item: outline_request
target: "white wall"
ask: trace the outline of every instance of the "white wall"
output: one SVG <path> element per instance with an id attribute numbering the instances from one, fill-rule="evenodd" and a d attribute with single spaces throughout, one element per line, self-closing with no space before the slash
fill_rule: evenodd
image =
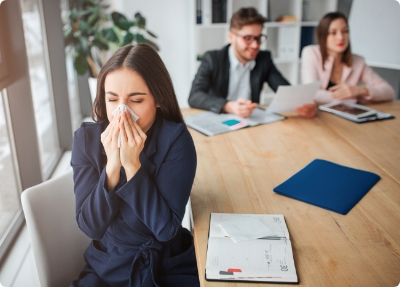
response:
<path id="1" fill-rule="evenodd" d="M 188 107 L 187 101 L 193 78 L 190 71 L 190 40 L 189 13 L 190 1 L 186 0 L 170 0 L 166 1 L 152 0 L 113 0 L 112 8 L 131 19 L 136 12 L 140 12 L 146 19 L 146 28 L 158 36 L 157 42 L 160 48 L 160 55 L 171 75 L 178 101 L 181 108 Z"/>
<path id="2" fill-rule="evenodd" d="M 351 48 L 354 53 L 364 56 L 368 64 L 377 67 L 395 69 L 400 70 L 400 55 L 399 51 L 400 45 L 400 7 L 399 3 L 393 0 L 353 0 L 349 20 Z"/>

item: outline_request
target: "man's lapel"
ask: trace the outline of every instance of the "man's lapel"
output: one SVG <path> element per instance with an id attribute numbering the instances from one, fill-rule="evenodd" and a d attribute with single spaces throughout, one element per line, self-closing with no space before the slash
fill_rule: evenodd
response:
<path id="1" fill-rule="evenodd" d="M 260 79 L 261 67 L 259 64 L 258 66 L 256 61 L 256 64 L 250 73 L 250 78 L 251 94 L 251 98 L 252 102 L 259 102 L 259 96 L 258 80 Z"/>
<path id="2" fill-rule="evenodd" d="M 221 87 L 222 91 L 221 92 L 225 97 L 226 99 L 228 96 L 229 82 L 230 68 L 229 53 L 229 49 L 228 49 L 230 45 L 229 44 L 226 48 L 225 55 L 224 54 L 223 72 L 221 76 L 222 83 Z"/>

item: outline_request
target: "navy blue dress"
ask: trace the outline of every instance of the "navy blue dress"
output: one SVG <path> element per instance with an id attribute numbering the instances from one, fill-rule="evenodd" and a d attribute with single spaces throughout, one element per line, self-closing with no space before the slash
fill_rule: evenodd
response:
<path id="1" fill-rule="evenodd" d="M 93 240 L 83 256 L 87 264 L 78 279 L 71 283 L 71 286 L 145 286 L 199 286 L 199 282 L 192 235 L 181 224 L 194 179 L 196 168 L 196 152 L 192 138 L 184 124 L 171 122 L 164 119 L 158 112 L 156 119 L 148 132 L 144 148 L 140 155 L 141 167 L 135 175 L 127 182 L 123 166 L 120 173 L 120 180 L 112 191 L 107 192 L 107 186 L 105 170 L 107 158 L 99 137 L 108 125 L 108 121 L 96 123 L 83 123 L 75 133 L 73 145 L 71 162 L 74 172 L 76 207 L 76 220 L 81 230 Z"/>

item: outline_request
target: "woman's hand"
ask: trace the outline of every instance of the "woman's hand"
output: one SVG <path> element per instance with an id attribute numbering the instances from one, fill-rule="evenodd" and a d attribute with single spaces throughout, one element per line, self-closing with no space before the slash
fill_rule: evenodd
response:
<path id="1" fill-rule="evenodd" d="M 120 178 L 120 169 L 121 165 L 120 158 L 120 152 L 118 146 L 118 136 L 120 128 L 119 127 L 118 122 L 120 118 L 120 115 L 116 115 L 112 120 L 108 126 L 105 130 L 101 135 L 101 141 L 104 147 L 107 156 L 106 175 L 107 175 L 108 191 L 112 190 L 118 182 Z"/>
<path id="2" fill-rule="evenodd" d="M 347 84 L 338 84 L 328 89 L 332 92 L 332 96 L 334 99 L 341 100 L 358 97 L 364 96 L 368 96 L 369 95 L 369 91 L 366 87 L 358 86 L 351 86 Z"/>
<path id="3" fill-rule="evenodd" d="M 128 181 L 134 176 L 141 166 L 139 156 L 143 149 L 147 136 L 136 122 L 132 118 L 128 111 L 126 109 L 122 114 L 122 121 L 120 122 L 121 138 L 120 157 L 122 166 L 124 167 Z"/>
<path id="4" fill-rule="evenodd" d="M 296 112 L 301 116 L 305 118 L 311 119 L 311 118 L 315 117 L 315 116 L 317 112 L 317 106 L 315 102 L 313 102 L 309 104 L 305 104 L 297 108 L 296 107 Z"/>

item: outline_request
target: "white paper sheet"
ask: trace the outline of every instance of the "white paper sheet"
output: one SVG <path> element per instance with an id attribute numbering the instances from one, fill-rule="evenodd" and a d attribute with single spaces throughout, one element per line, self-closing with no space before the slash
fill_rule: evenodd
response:
<path id="1" fill-rule="evenodd" d="M 246 217 L 258 218 L 261 221 L 277 235 L 272 236 L 268 236 L 268 238 L 285 238 L 289 240 L 290 238 L 289 234 L 283 215 L 279 214 L 241 214 L 219 213 L 213 213 L 210 222 L 210 232 L 209 237 L 227 237 L 229 236 L 221 226 L 220 223 L 225 221 L 238 219 Z"/>
<path id="2" fill-rule="evenodd" d="M 276 94 L 269 105 L 266 111 L 269 113 L 290 112 L 295 111 L 296 108 L 302 106 L 302 105 L 311 103 L 313 101 L 320 86 L 320 81 L 309 84 L 292 86 L 279 86 Z"/>
<path id="3" fill-rule="evenodd" d="M 250 240 L 270 236 L 278 236 L 274 232 L 257 217 L 245 217 L 221 222 L 220 225 L 224 230 L 231 238 L 235 243 L 242 241 Z"/>
<path id="4" fill-rule="evenodd" d="M 209 238 L 207 253 L 207 257 L 206 266 L 208 278 L 213 277 L 219 278 L 223 277 L 224 273 L 231 273 L 230 276 L 235 277 L 251 277 L 255 276 L 264 277 L 278 277 L 280 281 L 290 281 L 290 279 L 283 280 L 282 278 L 296 278 L 296 270 L 294 264 L 291 243 L 289 240 L 259 240 L 247 241 L 235 243 L 226 238 Z M 233 268 L 235 271 L 230 272 Z M 267 281 L 275 281 L 270 279 Z"/>

